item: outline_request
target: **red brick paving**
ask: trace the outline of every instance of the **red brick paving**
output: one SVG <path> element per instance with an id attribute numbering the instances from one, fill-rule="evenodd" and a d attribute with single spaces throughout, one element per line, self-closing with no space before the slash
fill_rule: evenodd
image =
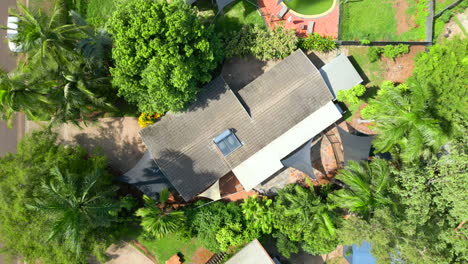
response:
<path id="1" fill-rule="evenodd" d="M 310 21 L 315 21 L 314 29 L 313 33 L 317 33 L 322 36 L 330 36 L 336 39 L 338 34 L 339 8 L 339 4 L 336 4 L 332 12 L 324 16 L 317 18 L 301 18 L 291 14 L 290 12 L 287 12 L 283 19 L 280 19 L 276 16 L 282 8 L 282 6 L 278 4 L 278 0 L 258 0 L 259 9 L 267 24 L 272 30 L 275 26 L 283 24 L 285 28 L 292 29 L 296 30 L 297 35 L 302 36 L 307 36 L 307 29 L 301 29 L 301 25 L 308 25 Z M 291 22 L 288 21 L 289 17 L 293 17 L 292 18 Z"/>
<path id="2" fill-rule="evenodd" d="M 214 253 L 204 248 L 198 248 L 193 255 L 190 262 L 188 263 L 197 264 L 203 264 L 207 263 L 210 258 L 214 255 Z"/>
<path id="3" fill-rule="evenodd" d="M 219 185 L 221 197 L 224 197 L 223 200 L 228 201 L 234 201 L 243 200 L 250 196 L 252 196 L 258 194 L 257 192 L 253 190 L 249 191 L 245 191 L 239 180 L 238 180 L 232 172 L 231 172 L 221 178 L 220 181 Z"/>

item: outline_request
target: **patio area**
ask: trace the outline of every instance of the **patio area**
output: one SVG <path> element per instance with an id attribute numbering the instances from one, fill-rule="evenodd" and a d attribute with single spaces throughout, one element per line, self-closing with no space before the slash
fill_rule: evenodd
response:
<path id="1" fill-rule="evenodd" d="M 259 9 L 267 24 L 271 29 L 278 25 L 282 25 L 286 28 L 291 29 L 295 29 L 298 36 L 306 36 L 308 31 L 307 27 L 309 26 L 310 22 L 314 22 L 313 33 L 317 33 L 322 36 L 330 36 L 336 39 L 338 35 L 339 17 L 339 4 L 336 3 L 332 10 L 316 16 L 304 16 L 295 12 L 290 9 L 281 19 L 277 16 L 285 5 L 277 0 L 259 0 L 258 3 Z"/>

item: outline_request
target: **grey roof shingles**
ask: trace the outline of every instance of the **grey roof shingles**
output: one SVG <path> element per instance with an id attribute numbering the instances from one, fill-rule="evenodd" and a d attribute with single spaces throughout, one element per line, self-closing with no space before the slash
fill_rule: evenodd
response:
<path id="1" fill-rule="evenodd" d="M 185 113 L 168 113 L 155 124 L 144 129 L 140 133 L 144 142 L 162 171 L 185 200 L 189 200 L 207 188 L 217 180 L 308 116 L 332 100 L 333 97 L 319 72 L 303 52 L 298 50 L 252 82 L 240 90 L 237 96 L 228 86 L 222 77 L 217 78 L 207 85 L 199 95 L 198 100 Z M 233 129 L 243 146 L 226 157 L 222 155 L 213 142 L 213 138 L 226 129 Z"/>

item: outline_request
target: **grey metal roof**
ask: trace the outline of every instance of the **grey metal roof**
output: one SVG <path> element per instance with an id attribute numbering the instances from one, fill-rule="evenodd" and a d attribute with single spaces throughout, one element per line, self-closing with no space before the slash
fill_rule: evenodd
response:
<path id="1" fill-rule="evenodd" d="M 274 262 L 257 239 L 255 239 L 244 247 L 226 262 L 226 264 L 274 264 Z"/>
<path id="2" fill-rule="evenodd" d="M 332 100 L 333 97 L 317 69 L 302 51 L 298 50 L 239 91 L 237 95 L 230 89 L 222 77 L 217 78 L 207 85 L 199 95 L 198 100 L 185 113 L 168 113 L 155 124 L 144 129 L 140 133 L 144 142 L 151 153 L 160 169 L 185 200 L 189 200 L 207 188 L 220 178 L 308 116 Z M 243 146 L 224 158 L 212 139 L 226 129 L 232 129 Z"/>
<path id="3" fill-rule="evenodd" d="M 355 85 L 362 83 L 363 79 L 356 70 L 348 58 L 345 54 L 341 54 L 325 65 L 320 69 L 320 73 L 322 74 L 323 78 L 336 97 L 338 90 L 347 90 L 351 88 Z"/>

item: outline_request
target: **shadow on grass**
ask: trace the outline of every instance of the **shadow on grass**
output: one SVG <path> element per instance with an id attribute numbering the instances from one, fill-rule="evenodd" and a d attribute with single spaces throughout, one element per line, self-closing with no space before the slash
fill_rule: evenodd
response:
<path id="1" fill-rule="evenodd" d="M 348 58 L 352 64 L 363 80 L 363 83 L 364 85 L 370 82 L 370 80 L 364 71 L 353 56 L 351 55 L 352 56 L 348 56 Z"/>

